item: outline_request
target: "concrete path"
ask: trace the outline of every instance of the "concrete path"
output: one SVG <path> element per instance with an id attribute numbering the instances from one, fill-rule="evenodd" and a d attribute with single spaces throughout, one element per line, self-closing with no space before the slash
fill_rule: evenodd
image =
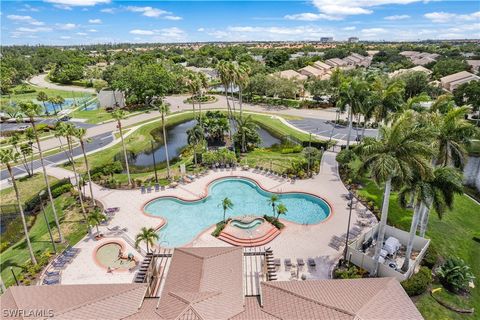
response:
<path id="1" fill-rule="evenodd" d="M 198 199 L 203 196 L 209 183 L 219 178 L 226 177 L 245 177 L 255 180 L 266 190 L 273 192 L 309 192 L 323 198 L 330 204 L 332 211 L 330 217 L 321 223 L 310 225 L 300 225 L 282 220 L 286 227 L 281 234 L 266 246 L 273 249 L 275 257 L 282 259 L 282 266 L 278 273 L 279 280 L 287 280 L 291 278 L 290 271 L 286 271 L 283 262 L 285 258 L 291 258 L 294 263 L 296 258 L 314 258 L 318 267 L 314 269 L 299 271 L 299 275 L 304 274 L 309 278 L 328 278 L 331 268 L 343 252 L 327 246 L 333 234 L 339 236 L 346 232 L 349 211 L 344 196 L 348 192 L 345 188 L 339 177 L 335 159 L 336 153 L 326 152 L 322 160 L 319 174 L 309 180 L 299 180 L 294 183 L 278 178 L 258 173 L 251 169 L 247 171 L 239 170 L 210 171 L 208 175 L 202 177 L 187 185 L 181 185 L 174 189 L 169 188 L 163 191 L 142 194 L 139 190 L 113 190 L 94 185 L 94 192 L 96 199 L 106 207 L 120 207 L 120 211 L 116 214 L 107 226 L 101 226 L 100 231 L 109 237 L 117 238 L 123 241 L 133 239 L 142 227 L 151 227 L 156 228 L 165 222 L 162 218 L 150 216 L 143 213 L 143 206 L 154 198 L 165 196 L 175 196 L 190 200 Z M 87 236 L 76 246 L 82 249 L 82 253 L 66 268 L 62 275 L 62 283 L 106 283 L 121 282 L 133 278 L 133 273 L 108 274 L 104 269 L 100 268 L 95 264 L 93 256 L 99 242 L 92 240 Z M 201 234 L 188 245 L 196 247 L 205 246 L 231 246 L 211 235 L 213 226 Z M 48 167 L 48 174 L 60 178 L 73 176 L 71 172 L 62 168 Z M 357 208 L 352 211 L 352 227 L 358 217 Z M 115 229 L 125 231 L 111 232 Z M 160 238 L 162 233 L 160 228 Z"/>
<path id="2" fill-rule="evenodd" d="M 75 92 L 81 92 L 90 93 L 92 94 L 96 93 L 94 88 L 87 88 L 78 86 L 70 85 L 62 85 L 53 83 L 46 80 L 47 73 L 41 73 L 43 74 L 36 75 L 27 80 L 27 82 L 33 85 L 38 87 L 59 90 Z"/>

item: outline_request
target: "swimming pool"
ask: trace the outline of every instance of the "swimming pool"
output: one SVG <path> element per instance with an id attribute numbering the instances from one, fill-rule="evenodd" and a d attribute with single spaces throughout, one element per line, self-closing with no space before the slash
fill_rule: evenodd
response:
<path id="1" fill-rule="evenodd" d="M 110 267 L 115 270 L 117 269 L 124 270 L 132 268 L 136 265 L 135 261 L 126 259 L 126 253 L 123 253 L 122 257 L 119 257 L 120 250 L 125 251 L 119 243 L 113 242 L 109 242 L 100 246 L 97 250 L 95 256 L 99 264 L 106 268 Z"/>
<path id="2" fill-rule="evenodd" d="M 159 230 L 160 236 L 160 245 L 170 247 L 177 247 L 188 244 L 202 231 L 223 219 L 223 210 L 220 204 L 223 198 L 228 197 L 233 203 L 233 209 L 227 211 L 227 218 L 248 215 L 262 216 L 266 214 L 272 216 L 272 208 L 268 201 L 272 194 L 262 189 L 253 181 L 243 178 L 224 178 L 216 181 L 209 185 L 208 196 L 200 200 L 190 202 L 171 197 L 158 198 L 150 202 L 143 209 L 147 214 L 164 217 L 168 223 Z M 326 202 L 318 197 L 303 193 L 287 193 L 279 195 L 279 202 L 283 203 L 288 209 L 288 213 L 280 218 L 300 224 L 316 224 L 327 218 L 330 213 L 330 208 Z"/>

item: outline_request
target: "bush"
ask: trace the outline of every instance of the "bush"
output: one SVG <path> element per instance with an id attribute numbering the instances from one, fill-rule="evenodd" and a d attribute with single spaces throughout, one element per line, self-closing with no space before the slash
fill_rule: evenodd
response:
<path id="1" fill-rule="evenodd" d="M 433 268 L 438 261 L 439 257 L 439 255 L 437 251 L 433 245 L 431 243 L 430 245 L 422 261 L 421 260 L 421 265 L 425 266 L 431 269 Z"/>
<path id="2" fill-rule="evenodd" d="M 355 155 L 352 149 L 344 149 L 340 151 L 336 157 L 336 161 L 343 165 L 347 165 L 350 162 L 355 159 Z"/>
<path id="3" fill-rule="evenodd" d="M 267 221 L 273 225 L 278 229 L 280 230 L 284 228 L 286 226 L 274 217 L 268 215 L 264 215 L 263 218 Z"/>
<path id="4" fill-rule="evenodd" d="M 217 237 L 218 237 L 225 227 L 226 225 L 227 224 L 223 221 L 222 221 L 218 223 L 217 222 L 215 230 L 212 232 L 212 236 Z"/>
<path id="5" fill-rule="evenodd" d="M 55 198 L 56 198 L 63 194 L 68 192 L 72 189 L 73 185 L 69 183 L 66 184 L 61 186 L 60 186 L 54 189 L 52 189 L 52 197 Z"/>
<path id="6" fill-rule="evenodd" d="M 333 276 L 336 279 L 351 279 L 362 278 L 368 273 L 365 269 L 361 268 L 358 267 L 352 264 L 350 264 L 346 267 L 340 267 L 336 269 L 335 270 Z"/>
<path id="7" fill-rule="evenodd" d="M 432 277 L 431 270 L 426 267 L 420 267 L 419 271 L 408 279 L 400 283 L 404 289 L 409 296 L 416 296 L 421 294 L 425 292 L 428 288 L 432 282 Z"/>
<path id="8" fill-rule="evenodd" d="M 469 282 L 474 280 L 475 278 L 471 271 L 469 266 L 460 258 L 448 258 L 443 265 L 436 270 L 441 283 L 450 291 L 455 293 L 460 291 L 464 291 L 468 290 Z"/>

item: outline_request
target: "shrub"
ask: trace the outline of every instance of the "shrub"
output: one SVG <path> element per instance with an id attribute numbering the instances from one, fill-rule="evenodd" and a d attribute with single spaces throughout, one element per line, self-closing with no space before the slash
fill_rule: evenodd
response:
<path id="1" fill-rule="evenodd" d="M 437 251 L 433 245 L 431 243 L 430 245 L 422 261 L 421 260 L 421 265 L 425 266 L 431 269 L 433 268 L 438 261 L 439 257 L 439 255 Z"/>
<path id="2" fill-rule="evenodd" d="M 218 237 L 225 227 L 226 225 L 227 224 L 223 221 L 222 221 L 218 223 L 217 222 L 215 230 L 212 232 L 212 236 L 217 237 Z"/>
<path id="3" fill-rule="evenodd" d="M 278 229 L 280 230 L 284 228 L 286 226 L 274 217 L 267 215 L 263 215 L 264 219 L 273 225 Z"/>
<path id="4" fill-rule="evenodd" d="M 54 189 L 52 189 L 52 197 L 55 198 L 56 198 L 63 194 L 68 192 L 72 189 L 73 185 L 69 183 L 58 187 Z"/>
<path id="5" fill-rule="evenodd" d="M 336 157 L 336 161 L 343 165 L 345 165 L 355 159 L 355 155 L 352 149 L 344 149 L 340 151 Z"/>
<path id="6" fill-rule="evenodd" d="M 469 266 L 460 258 L 450 258 L 445 261 L 445 263 L 436 270 L 441 283 L 450 291 L 455 292 L 463 291 L 468 289 L 469 282 L 474 280 L 475 278 L 471 271 Z"/>
<path id="7" fill-rule="evenodd" d="M 340 267 L 336 269 L 335 268 L 334 275 L 333 275 L 335 279 L 351 279 L 362 278 L 368 273 L 365 269 L 361 268 L 358 267 L 352 264 L 350 264 L 346 267 Z"/>
<path id="8" fill-rule="evenodd" d="M 420 267 L 419 271 L 408 279 L 400 283 L 404 289 L 409 296 L 416 296 L 421 294 L 425 292 L 428 288 L 432 282 L 432 277 L 431 270 L 426 267 Z"/>

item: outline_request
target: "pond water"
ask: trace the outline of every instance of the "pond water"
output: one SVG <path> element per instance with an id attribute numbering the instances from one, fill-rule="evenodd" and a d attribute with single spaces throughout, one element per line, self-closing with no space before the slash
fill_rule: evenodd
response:
<path id="1" fill-rule="evenodd" d="M 167 137 L 167 144 L 169 155 L 169 160 L 171 161 L 179 156 L 188 143 L 188 137 L 186 131 L 195 126 L 197 120 L 190 120 L 171 127 L 166 129 Z M 134 154 L 135 153 L 129 153 L 129 164 L 136 167 L 149 167 L 153 166 L 153 162 L 152 151 L 149 149 L 142 152 Z M 282 142 L 281 140 L 273 136 L 266 130 L 262 128 L 258 128 L 258 132 L 262 140 L 261 147 L 267 148 Z M 163 143 L 159 144 L 154 144 L 153 151 L 156 163 L 159 164 L 166 161 L 165 149 Z M 161 128 L 157 133 L 161 134 Z"/>

